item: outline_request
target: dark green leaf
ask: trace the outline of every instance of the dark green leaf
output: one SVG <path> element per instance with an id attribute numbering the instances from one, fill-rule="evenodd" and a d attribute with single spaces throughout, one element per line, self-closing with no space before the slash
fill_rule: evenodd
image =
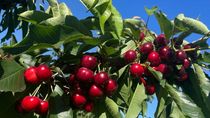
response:
<path id="1" fill-rule="evenodd" d="M 0 62 L 0 66 L 1 64 L 0 71 L 0 91 L 5 91 L 16 92 L 20 92 L 24 91 L 26 87 L 24 78 L 23 74 L 25 69 L 22 67 L 17 63 L 13 60 L 3 60 L 1 61 Z"/>
<path id="2" fill-rule="evenodd" d="M 171 21 L 167 18 L 165 14 L 161 12 L 156 12 L 154 13 L 156 18 L 157 19 L 160 26 L 162 33 L 163 31 L 165 35 L 168 40 L 173 34 L 174 32 L 174 26 Z"/>

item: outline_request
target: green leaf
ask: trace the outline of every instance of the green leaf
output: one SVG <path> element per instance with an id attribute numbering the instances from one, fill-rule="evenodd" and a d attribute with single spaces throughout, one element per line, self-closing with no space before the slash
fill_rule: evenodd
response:
<path id="1" fill-rule="evenodd" d="M 25 69 L 18 64 L 18 63 L 13 60 L 1 60 L 0 63 L 1 67 L 0 68 L 0 91 L 4 91 L 5 92 L 9 91 L 12 92 L 20 92 L 24 91 L 26 87 L 25 82 L 25 80 L 23 74 Z"/>
<path id="2" fill-rule="evenodd" d="M 72 15 L 72 12 L 71 11 L 65 3 L 60 3 L 62 4 L 59 4 L 60 15 L 63 16 Z"/>
<path id="3" fill-rule="evenodd" d="M 135 91 L 130 104 L 126 115 L 126 118 L 136 118 L 140 112 L 141 110 L 142 112 L 142 104 L 147 97 L 147 95 L 145 93 L 145 89 L 143 84 L 140 85 L 138 84 Z"/>
<path id="4" fill-rule="evenodd" d="M 192 32 L 204 35 L 207 35 L 209 32 L 209 30 L 206 25 L 199 21 L 195 19 L 187 17 L 184 16 L 184 14 L 180 14 L 176 17 L 175 21 L 175 25 L 179 27 L 184 27 L 186 30 L 186 28 Z"/>
<path id="5" fill-rule="evenodd" d="M 145 8 L 146 13 L 150 16 L 154 14 L 158 9 L 158 8 L 159 7 L 155 6 L 150 9 L 146 7 Z"/>
<path id="6" fill-rule="evenodd" d="M 208 52 L 204 52 L 202 55 L 201 53 L 198 59 L 200 61 L 206 63 L 210 63 L 210 53 Z"/>
<path id="7" fill-rule="evenodd" d="M 166 82 L 165 88 L 171 97 L 175 102 L 180 109 L 180 111 L 184 113 L 185 116 L 192 117 L 197 117 L 204 118 L 204 114 L 199 106 L 197 106 L 189 96 L 182 92 L 178 90 L 177 90 L 169 84 L 167 83 Z"/>
<path id="8" fill-rule="evenodd" d="M 154 13 L 156 18 L 157 19 L 160 26 L 162 33 L 163 31 L 166 37 L 166 39 L 168 39 L 173 35 L 174 31 L 174 27 L 171 21 L 167 18 L 165 14 L 160 11 L 161 12 L 156 12 Z"/>
<path id="9" fill-rule="evenodd" d="M 49 101 L 49 113 L 48 117 L 51 118 L 73 118 L 73 112 L 69 104 L 69 96 L 65 96 L 63 93 L 63 90 L 57 85 L 56 85 L 53 92 L 51 93 Z"/>
<path id="10" fill-rule="evenodd" d="M 164 78 L 163 77 L 162 73 L 153 69 L 152 67 L 148 66 L 148 69 L 158 81 L 160 81 Z"/>
<path id="11" fill-rule="evenodd" d="M 107 110 L 111 115 L 113 118 L 121 118 L 121 117 L 118 106 L 113 100 L 107 97 L 105 99 L 105 103 Z"/>
<path id="12" fill-rule="evenodd" d="M 29 10 L 31 11 L 26 11 L 22 13 L 19 15 L 19 19 L 22 20 L 35 24 L 37 24 L 52 17 L 52 16 L 43 12 L 39 11 L 35 11 Z"/>
<path id="13" fill-rule="evenodd" d="M 195 41 L 191 43 L 202 48 L 208 48 L 209 46 L 207 42 L 208 41 L 208 37 L 203 37 L 205 38 L 201 38 L 196 41 Z"/>
<path id="14" fill-rule="evenodd" d="M 121 55 L 123 55 L 126 51 L 131 50 L 135 50 L 136 49 L 136 45 L 134 41 L 132 40 L 128 41 L 125 45 L 126 45 L 121 51 Z"/>

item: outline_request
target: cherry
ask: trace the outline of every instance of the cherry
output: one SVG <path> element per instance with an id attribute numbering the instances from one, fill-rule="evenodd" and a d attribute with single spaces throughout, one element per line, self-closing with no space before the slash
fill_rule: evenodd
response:
<path id="1" fill-rule="evenodd" d="M 173 51 L 170 47 L 166 46 L 163 47 L 162 46 L 159 50 L 159 52 L 160 58 L 164 61 L 171 61 L 173 59 L 174 55 Z"/>
<path id="2" fill-rule="evenodd" d="M 89 96 L 93 98 L 99 98 L 103 96 L 103 92 L 101 88 L 93 84 L 90 88 L 89 91 Z"/>
<path id="3" fill-rule="evenodd" d="M 86 104 L 87 100 L 86 97 L 78 93 L 77 93 L 72 96 L 72 100 L 73 104 L 77 107 L 80 107 Z"/>
<path id="4" fill-rule="evenodd" d="M 160 64 L 157 68 L 157 71 L 161 72 L 163 74 L 168 74 L 169 73 L 169 69 L 168 65 L 164 64 Z"/>
<path id="5" fill-rule="evenodd" d="M 189 49 L 193 47 L 189 44 L 187 44 L 182 47 L 185 49 Z"/>
<path id="6" fill-rule="evenodd" d="M 74 74 L 71 74 L 69 77 L 68 81 L 70 85 L 74 85 L 74 84 L 76 80 L 76 78 Z"/>
<path id="7" fill-rule="evenodd" d="M 164 34 L 160 34 L 154 41 L 155 46 L 158 48 L 164 46 L 165 46 L 169 43 L 167 39 L 166 39 Z"/>
<path id="8" fill-rule="evenodd" d="M 185 69 L 189 68 L 191 64 L 190 60 L 186 58 L 186 59 L 183 60 L 183 65 Z"/>
<path id="9" fill-rule="evenodd" d="M 156 89 L 155 85 L 153 84 L 147 84 L 145 88 L 146 89 L 146 93 L 149 95 L 153 95 L 155 93 Z"/>
<path id="10" fill-rule="evenodd" d="M 153 51 L 150 53 L 149 54 L 147 58 L 147 61 L 149 61 L 151 66 L 158 66 L 160 63 L 161 62 L 159 54 L 155 51 Z"/>
<path id="11" fill-rule="evenodd" d="M 45 100 L 41 101 L 39 107 L 37 107 L 36 112 L 38 114 L 42 115 L 47 114 L 49 108 L 49 104 L 48 101 L 43 101 Z"/>
<path id="12" fill-rule="evenodd" d="M 176 53 L 176 58 L 178 62 L 182 62 L 183 60 L 187 58 L 187 57 L 186 53 L 182 50 L 178 50 Z"/>
<path id="13" fill-rule="evenodd" d="M 49 80 L 52 76 L 52 72 L 48 66 L 44 64 L 40 65 L 36 68 L 37 75 L 38 77 L 39 78 L 45 81 Z"/>
<path id="14" fill-rule="evenodd" d="M 40 82 L 40 80 L 37 76 L 36 71 L 36 67 L 31 67 L 27 69 L 26 69 L 24 73 L 25 81 L 30 84 L 36 84 Z"/>
<path id="15" fill-rule="evenodd" d="M 144 40 L 145 36 L 146 35 L 142 32 L 140 32 L 139 36 L 139 40 L 142 41 Z"/>
<path id="16" fill-rule="evenodd" d="M 109 79 L 105 87 L 105 91 L 108 96 L 113 95 L 113 93 L 117 90 L 118 86 L 117 82 L 115 80 L 111 79 Z"/>
<path id="17" fill-rule="evenodd" d="M 181 75 L 180 76 L 178 79 L 178 81 L 184 81 L 188 79 L 188 75 L 189 74 L 185 73 Z"/>
<path id="18" fill-rule="evenodd" d="M 92 112 L 94 107 L 94 106 L 93 102 L 87 102 L 89 103 L 85 104 L 84 108 L 86 112 Z"/>
<path id="19" fill-rule="evenodd" d="M 148 43 L 144 43 L 141 47 L 140 45 L 140 52 L 143 54 L 148 54 L 152 51 L 153 51 L 154 48 L 152 43 L 150 42 L 146 42 Z"/>
<path id="20" fill-rule="evenodd" d="M 31 96 L 28 96 L 24 97 L 21 103 L 21 108 L 22 106 L 23 110 L 28 112 L 36 110 L 37 106 L 38 108 L 40 104 L 40 99 L 37 97 Z"/>
<path id="21" fill-rule="evenodd" d="M 104 72 L 100 72 L 98 73 L 94 76 L 94 80 L 95 84 L 103 86 L 108 80 L 109 78 L 108 73 Z"/>
<path id="22" fill-rule="evenodd" d="M 94 76 L 93 71 L 90 70 L 90 69 L 83 67 L 82 67 L 78 69 L 76 76 L 79 81 L 86 82 L 88 83 L 91 82 Z"/>
<path id="23" fill-rule="evenodd" d="M 135 76 L 136 77 L 141 77 L 144 72 L 144 69 L 142 65 L 138 63 L 133 63 L 130 67 L 130 71 L 131 75 Z"/>
<path id="24" fill-rule="evenodd" d="M 137 57 L 136 51 L 132 50 L 127 50 L 129 51 L 125 52 L 124 56 L 124 60 L 127 62 L 133 62 Z"/>
<path id="25" fill-rule="evenodd" d="M 93 56 L 89 55 L 84 55 L 82 58 L 80 64 L 81 62 L 81 66 L 91 69 L 94 69 L 97 65 L 97 58 Z"/>

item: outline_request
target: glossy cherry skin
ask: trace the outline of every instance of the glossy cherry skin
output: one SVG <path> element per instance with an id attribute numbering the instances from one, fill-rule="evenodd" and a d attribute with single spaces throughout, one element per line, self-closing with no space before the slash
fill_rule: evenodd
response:
<path id="1" fill-rule="evenodd" d="M 153 95 L 155 93 L 156 89 L 155 85 L 153 84 L 148 84 L 147 86 L 146 84 L 145 90 L 146 88 L 146 93 L 149 95 Z"/>
<path id="2" fill-rule="evenodd" d="M 144 69 L 142 65 L 138 63 L 133 63 L 130 67 L 130 71 L 131 75 L 133 75 L 135 77 L 141 77 L 144 72 Z"/>
<path id="3" fill-rule="evenodd" d="M 140 52 L 143 54 L 148 54 L 152 51 L 153 51 L 154 48 L 152 43 L 150 42 L 146 42 L 148 43 L 144 43 L 144 44 L 140 46 Z"/>
<path id="4" fill-rule="evenodd" d="M 185 59 L 184 58 L 183 62 L 182 66 L 183 65 L 185 69 L 189 68 L 191 65 L 191 61 L 189 59 Z"/>
<path id="5" fill-rule="evenodd" d="M 186 51 L 180 50 L 179 49 L 176 53 L 176 58 L 178 62 L 182 62 L 183 60 L 187 58 L 187 56 L 185 52 Z"/>
<path id="6" fill-rule="evenodd" d="M 49 109 L 49 105 L 48 101 L 41 101 L 39 107 L 37 107 L 36 112 L 38 114 L 42 115 L 47 114 L 47 113 Z"/>
<path id="7" fill-rule="evenodd" d="M 87 100 L 86 97 L 81 94 L 77 93 L 75 94 L 73 94 L 72 99 L 73 104 L 77 107 L 81 107 L 86 104 Z"/>
<path id="8" fill-rule="evenodd" d="M 158 48 L 164 46 L 166 46 L 169 42 L 165 37 L 165 35 L 163 34 L 161 34 L 158 36 L 157 37 L 154 41 L 155 46 Z"/>
<path id="9" fill-rule="evenodd" d="M 168 65 L 164 64 L 160 64 L 157 68 L 157 71 L 161 72 L 163 74 L 168 74 L 169 73 L 169 69 Z"/>
<path id="10" fill-rule="evenodd" d="M 142 32 L 140 32 L 139 36 L 139 40 L 142 41 L 144 40 L 145 36 L 146 35 Z"/>
<path id="11" fill-rule="evenodd" d="M 24 111 L 30 112 L 36 110 L 37 106 L 38 108 L 40 104 L 40 99 L 37 97 L 29 96 L 25 96 L 27 97 L 24 97 L 21 103 L 21 107 L 22 107 Z"/>
<path id="12" fill-rule="evenodd" d="M 93 102 L 87 102 L 89 103 L 85 104 L 84 109 L 86 112 L 92 112 L 94 107 L 94 106 Z"/>
<path id="13" fill-rule="evenodd" d="M 106 83 L 109 79 L 108 73 L 104 72 L 100 72 L 98 73 L 94 76 L 94 80 L 95 84 L 102 86 L 106 84 Z"/>
<path id="14" fill-rule="evenodd" d="M 40 83 L 40 78 L 37 77 L 36 68 L 37 67 L 31 67 L 27 69 L 26 69 L 24 73 L 25 81 L 30 84 L 35 84 Z"/>
<path id="15" fill-rule="evenodd" d="M 44 64 L 40 65 L 36 68 L 37 75 L 38 77 L 39 78 L 44 81 L 46 81 L 50 79 L 51 79 L 52 75 L 52 72 L 48 66 Z"/>
<path id="16" fill-rule="evenodd" d="M 90 69 L 83 67 L 82 67 L 78 69 L 76 76 L 79 81 L 84 82 L 90 83 L 93 79 L 94 78 L 94 74 L 93 71 L 90 70 Z"/>
<path id="17" fill-rule="evenodd" d="M 104 93 L 103 92 L 101 88 L 96 85 L 93 84 L 90 88 L 89 91 L 89 96 L 93 98 L 98 98 L 102 97 Z"/>
<path id="18" fill-rule="evenodd" d="M 158 52 L 160 56 L 160 58 L 164 61 L 168 61 L 166 62 L 172 61 L 170 60 L 174 58 L 174 52 L 170 47 L 166 46 L 163 47 L 161 47 Z"/>
<path id="19" fill-rule="evenodd" d="M 105 87 L 105 91 L 108 96 L 110 96 L 114 94 L 114 91 L 115 93 L 118 87 L 118 85 L 116 81 L 112 79 L 109 79 Z"/>
<path id="20" fill-rule="evenodd" d="M 158 66 L 160 63 L 161 62 L 159 54 L 155 51 L 153 51 L 150 53 L 149 54 L 147 58 L 147 61 L 151 63 L 149 64 L 152 66 Z"/>
<path id="21" fill-rule="evenodd" d="M 124 56 L 124 60 L 127 62 L 131 62 L 135 61 L 135 60 L 137 57 L 136 51 L 134 50 L 127 50 L 129 51 L 125 52 Z"/>
<path id="22" fill-rule="evenodd" d="M 81 62 L 81 66 L 91 69 L 94 69 L 97 65 L 97 58 L 93 56 L 89 55 L 84 55 L 82 58 L 80 64 Z"/>

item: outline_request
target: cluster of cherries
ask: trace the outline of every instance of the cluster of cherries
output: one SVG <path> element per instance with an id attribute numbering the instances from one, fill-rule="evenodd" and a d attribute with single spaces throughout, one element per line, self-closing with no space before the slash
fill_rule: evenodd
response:
<path id="1" fill-rule="evenodd" d="M 93 110 L 94 106 L 94 101 L 98 99 L 100 99 L 106 96 L 111 96 L 117 89 L 118 85 L 116 81 L 110 78 L 107 72 L 101 71 L 98 72 L 94 74 L 93 69 L 94 71 L 97 65 L 98 65 L 97 58 L 93 56 L 89 55 L 84 55 L 81 60 L 80 64 L 80 68 L 77 69 L 74 74 L 71 74 L 69 78 L 69 84 L 73 87 L 73 91 L 71 93 L 71 100 L 73 104 L 76 108 L 84 109 L 85 111 L 90 112 Z"/>
<path id="2" fill-rule="evenodd" d="M 175 72 L 176 77 L 178 81 L 183 81 L 188 79 L 188 75 L 186 71 L 186 69 L 190 67 L 191 65 L 191 60 L 187 57 L 191 57 L 193 53 L 195 56 L 195 51 L 192 51 L 186 52 L 182 49 L 185 49 L 192 48 L 191 44 L 189 44 L 182 46 L 182 43 L 179 42 L 179 46 L 175 39 L 174 41 L 175 45 L 175 46 L 179 48 L 175 49 L 169 46 L 170 41 L 165 38 L 164 34 L 161 34 L 155 38 L 154 42 L 147 42 L 142 44 L 141 41 L 142 43 L 144 39 L 144 35 L 142 32 L 140 35 L 140 44 L 138 48 L 138 51 L 134 50 L 129 50 L 124 54 L 124 58 L 126 62 L 131 63 L 130 68 L 130 73 L 133 77 L 140 78 L 140 82 L 144 84 L 145 85 L 146 93 L 150 95 L 151 95 L 155 93 L 155 88 L 154 79 L 149 79 L 154 77 L 149 71 L 146 65 L 146 61 L 155 70 L 161 72 L 163 75 L 164 79 L 169 79 L 170 74 L 171 74 Z M 139 60 L 141 63 L 137 62 L 137 52 L 139 52 L 141 56 Z M 178 64 L 180 68 L 177 68 Z"/>
<path id="3" fill-rule="evenodd" d="M 22 99 L 17 102 L 16 109 L 20 112 L 22 113 L 27 112 L 34 112 L 34 111 L 38 114 L 43 115 L 47 114 L 49 106 L 49 105 L 48 101 L 40 99 L 40 98 L 33 95 L 34 96 L 26 96 Z M 28 84 L 39 84 L 43 81 L 49 81 L 52 77 L 52 72 L 48 66 L 43 64 L 36 67 L 29 67 L 29 68 L 25 70 L 24 74 L 25 80 Z"/>

